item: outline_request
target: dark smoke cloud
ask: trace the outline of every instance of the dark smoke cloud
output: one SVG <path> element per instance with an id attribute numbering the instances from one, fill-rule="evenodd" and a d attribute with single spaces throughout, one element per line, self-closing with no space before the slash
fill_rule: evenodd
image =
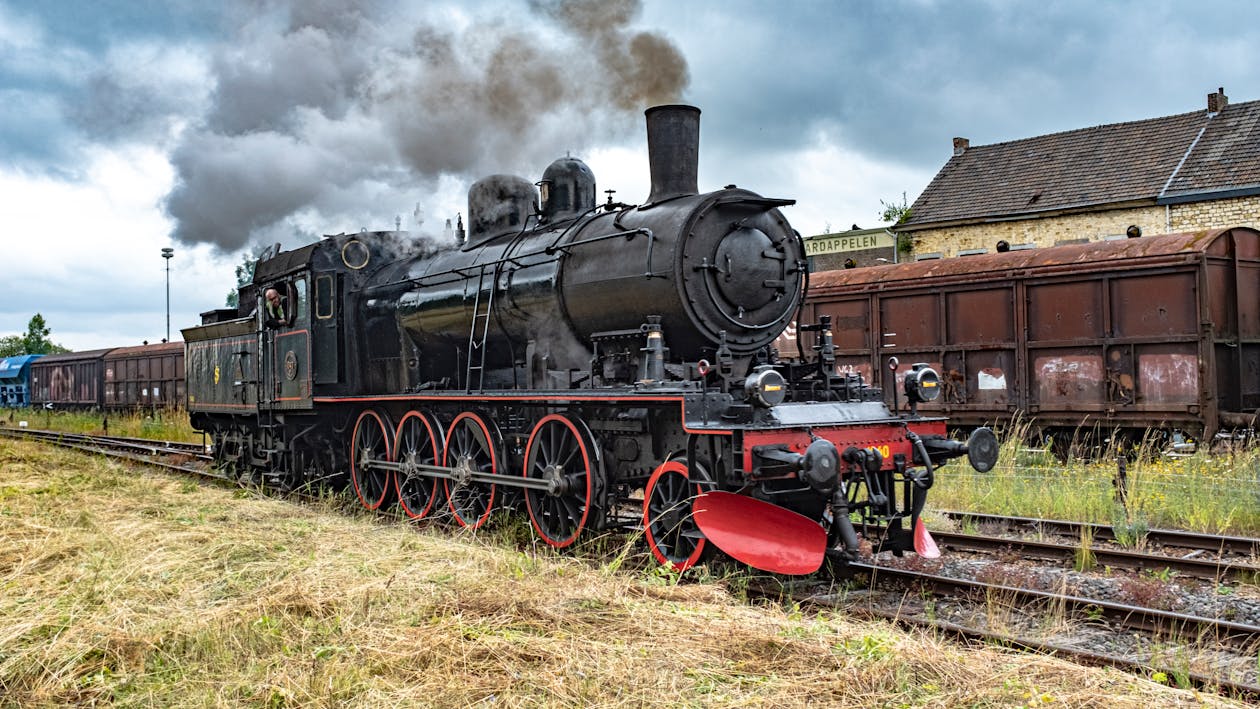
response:
<path id="1" fill-rule="evenodd" d="M 468 180 L 496 171 L 533 175 L 564 152 L 584 149 L 596 137 L 633 130 L 644 107 L 680 100 L 689 80 L 686 62 L 668 38 L 634 29 L 642 8 L 638 0 L 533 0 L 515 16 L 477 17 L 466 23 L 449 17 L 400 23 L 399 9 L 382 2 L 258 0 L 238 6 L 239 31 L 215 53 L 211 67 L 216 87 L 203 120 L 186 134 L 173 156 L 178 182 L 165 201 L 181 242 L 207 242 L 232 251 L 253 241 L 294 240 L 302 233 L 298 223 L 338 230 L 347 222 L 381 228 L 381 199 L 392 192 L 391 203 L 423 202 L 444 175 Z"/>

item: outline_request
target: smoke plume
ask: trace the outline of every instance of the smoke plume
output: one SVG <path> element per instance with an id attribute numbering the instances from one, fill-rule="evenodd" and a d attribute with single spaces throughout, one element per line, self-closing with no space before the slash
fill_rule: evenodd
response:
<path id="1" fill-rule="evenodd" d="M 583 150 L 597 137 L 634 130 L 646 106 L 679 100 L 689 80 L 685 59 L 667 38 L 633 28 L 641 10 L 640 0 L 532 0 L 514 16 L 468 16 L 438 7 L 422 18 L 403 18 L 401 7 L 371 0 L 255 0 L 236 7 L 237 35 L 215 53 L 211 68 L 215 88 L 201 122 L 185 131 L 172 156 L 178 181 L 165 202 L 180 241 L 212 243 L 230 252 L 253 241 L 293 241 L 301 232 L 340 231 L 345 223 L 383 228 L 392 217 L 381 205 L 423 203 L 443 178 L 470 180 L 497 171 L 533 176 L 566 151 Z"/>

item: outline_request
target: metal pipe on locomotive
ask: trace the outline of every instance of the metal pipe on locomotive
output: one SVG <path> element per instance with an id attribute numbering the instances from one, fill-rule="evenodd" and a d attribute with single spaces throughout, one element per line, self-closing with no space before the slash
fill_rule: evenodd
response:
<path id="1" fill-rule="evenodd" d="M 877 388 L 835 370 L 829 321 L 805 326 L 821 333 L 812 363 L 781 363 L 770 345 L 796 316 L 809 280 L 802 241 L 778 209 L 792 203 L 733 187 L 697 192 L 698 108 L 660 105 L 647 111 L 651 193 L 642 205 L 598 203 L 593 173 L 576 158 L 557 159 L 538 183 L 503 175 L 482 179 L 470 188 L 468 236 L 443 244 L 386 231 L 332 236 L 296 250 L 265 253 L 241 296 L 242 309 L 256 303 L 257 314 L 214 310 L 186 331 L 189 408 L 194 425 L 210 433 L 219 464 L 286 486 L 347 476 L 360 501 L 373 510 L 396 500 L 412 519 L 445 512 L 461 526 L 480 527 L 498 505 L 523 506 L 537 534 L 551 546 L 567 547 L 591 530 L 641 527 L 655 558 L 681 571 L 703 559 L 710 544 L 752 566 L 783 573 L 812 573 L 828 554 L 844 561 L 859 553 L 854 519 L 887 529 L 875 548 L 898 552 L 931 546 L 918 518 L 937 467 L 964 454 L 982 471 L 997 458 L 993 435 L 984 428 L 965 444 L 945 438 L 945 419 L 919 416 L 915 404 L 936 395 L 936 374 L 922 367 L 903 380 L 910 412 L 890 411 Z M 286 297 L 284 319 L 267 321 L 260 294 L 273 287 Z"/>

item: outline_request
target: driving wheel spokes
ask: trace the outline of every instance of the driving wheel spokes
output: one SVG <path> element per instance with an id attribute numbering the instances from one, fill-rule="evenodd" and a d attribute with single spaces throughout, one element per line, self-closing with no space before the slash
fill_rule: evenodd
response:
<path id="1" fill-rule="evenodd" d="M 691 481 L 687 467 L 681 461 L 673 460 L 664 463 L 654 471 L 645 488 L 643 525 L 647 542 L 654 556 L 659 562 L 680 572 L 692 567 L 700 560 L 705 549 L 706 540 L 692 518 L 692 502 L 703 490 Z"/>
<path id="2" fill-rule="evenodd" d="M 580 419 L 572 419 L 560 414 L 550 414 L 536 424 L 527 443 L 524 477 L 544 481 L 549 484 L 546 490 L 526 488 L 524 494 L 530 520 L 537 534 L 549 545 L 560 548 L 573 544 L 588 522 L 592 497 L 592 477 L 599 468 L 597 449 L 587 428 Z"/>
<path id="3" fill-rule="evenodd" d="M 399 501 L 406 515 L 413 519 L 420 519 L 432 513 L 438 494 L 437 479 L 425 474 L 417 468 L 421 465 L 437 465 L 439 453 L 438 442 L 442 438 L 440 428 L 430 416 L 414 410 L 408 412 L 400 421 L 395 434 L 394 449 L 395 461 L 403 467 L 395 473 L 394 478 Z"/>
<path id="4" fill-rule="evenodd" d="M 389 471 L 375 467 L 374 463 L 388 461 L 391 457 L 391 435 L 382 415 L 373 410 L 366 410 L 360 414 L 353 430 L 350 455 L 350 467 L 352 486 L 364 507 L 371 510 L 380 510 L 392 488 Z"/>
<path id="5" fill-rule="evenodd" d="M 496 473 L 498 440 L 497 428 L 493 433 L 481 417 L 471 412 L 465 412 L 458 415 L 451 424 L 445 439 L 443 465 L 452 469 L 451 478 L 444 480 L 444 487 L 452 514 L 461 526 L 476 528 L 481 526 L 489 516 L 493 506 L 496 488 L 495 484 L 472 481 L 472 475 L 476 473 Z"/>

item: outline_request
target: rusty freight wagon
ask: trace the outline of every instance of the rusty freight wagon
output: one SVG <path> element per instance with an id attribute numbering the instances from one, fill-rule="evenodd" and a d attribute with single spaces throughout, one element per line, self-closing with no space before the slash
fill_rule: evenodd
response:
<path id="1" fill-rule="evenodd" d="M 104 357 L 111 349 L 94 350 L 48 355 L 31 364 L 31 405 L 38 407 L 79 408 L 101 408 L 103 404 L 103 377 Z"/>
<path id="2" fill-rule="evenodd" d="M 1087 426 L 1106 431 L 1179 430 L 1205 439 L 1223 430 L 1251 428 L 1260 403 L 1260 231 L 1242 227 L 909 263 L 815 274 L 800 320 L 810 323 L 831 315 L 837 367 L 888 384 L 889 357 L 896 357 L 898 374 L 923 361 L 941 373 L 942 397 L 922 407 L 948 414 L 955 426 L 972 426 L 1022 415 L 1045 433 Z M 804 352 L 815 343 L 813 333 L 802 333 Z M 781 354 L 795 356 L 795 343 Z M 893 386 L 884 387 L 891 402 Z"/>
<path id="3" fill-rule="evenodd" d="M 32 363 L 30 370 L 30 404 L 37 407 L 85 409 L 111 409 L 183 408 L 185 396 L 184 346 L 181 341 L 130 347 L 110 348 L 44 356 Z"/>
<path id="4" fill-rule="evenodd" d="M 122 347 L 111 350 L 104 356 L 104 405 L 111 409 L 124 409 L 183 408 L 185 396 L 184 377 L 184 342 L 171 342 L 132 347 Z"/>

